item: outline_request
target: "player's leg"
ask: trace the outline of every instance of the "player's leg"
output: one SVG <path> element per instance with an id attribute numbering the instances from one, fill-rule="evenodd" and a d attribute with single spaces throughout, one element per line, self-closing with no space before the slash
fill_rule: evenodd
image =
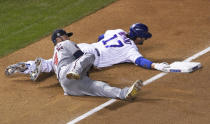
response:
<path id="1" fill-rule="evenodd" d="M 107 97 L 111 98 L 128 99 L 134 98 L 137 95 L 138 91 L 141 87 L 140 81 L 135 82 L 131 87 L 126 87 L 122 89 L 121 88 L 113 87 L 109 86 L 107 83 L 100 81 L 96 81 L 92 80 L 86 76 L 79 80 L 70 80 L 66 78 L 64 80 L 60 80 L 62 86 L 66 95 L 71 95 L 82 96 L 86 95 L 93 96 Z"/>
<path id="2" fill-rule="evenodd" d="M 106 97 L 110 98 L 114 98 L 125 99 L 126 94 L 128 91 L 129 87 L 126 87 L 122 89 L 121 88 L 113 87 L 112 87 L 106 83 L 105 82 L 92 80 L 90 78 L 86 77 L 84 77 L 83 87 L 85 87 L 81 89 L 83 89 L 83 93 L 87 94 L 85 95 L 95 96 Z M 88 86 L 85 86 L 86 85 Z"/>
<path id="3" fill-rule="evenodd" d="M 85 54 L 79 58 L 75 60 L 75 61 L 71 63 L 71 65 L 68 70 L 66 77 L 70 79 L 80 79 L 80 76 L 87 72 L 87 68 L 88 70 L 94 62 L 95 58 L 95 56 L 93 54 L 89 54 L 87 53 Z"/>
<path id="4" fill-rule="evenodd" d="M 70 80 L 66 78 L 64 80 L 60 80 L 61 85 L 64 91 L 65 95 L 83 96 L 87 95 L 90 96 L 97 96 L 113 98 L 119 98 L 123 96 L 120 88 L 111 87 L 107 84 L 103 82 L 97 81 L 93 81 L 86 77 L 79 80 Z M 125 95 L 128 90 L 128 88 L 125 88 L 124 91 L 125 92 L 124 95 L 125 97 Z"/>
<path id="5" fill-rule="evenodd" d="M 53 59 L 50 59 L 46 60 L 40 57 L 39 57 L 37 58 L 36 58 L 34 63 L 35 67 L 33 69 L 30 74 L 30 78 L 32 81 L 36 81 L 39 77 L 42 71 L 43 72 L 51 72 L 53 71 L 52 60 Z"/>
<path id="6" fill-rule="evenodd" d="M 5 69 L 5 73 L 7 76 L 17 73 L 28 74 L 35 68 L 35 64 L 34 61 L 28 61 L 26 62 L 20 62 L 9 66 Z"/>
<path id="7" fill-rule="evenodd" d="M 50 59 L 46 60 L 39 57 L 35 59 L 35 61 L 19 62 L 19 63 L 8 66 L 5 70 L 5 74 L 8 76 L 16 73 L 29 74 L 30 74 L 30 76 L 31 80 L 36 81 L 40 75 L 41 72 L 51 72 L 53 70 L 52 63 L 52 59 Z"/>
<path id="8" fill-rule="evenodd" d="M 38 57 L 38 58 L 35 59 L 35 68 L 32 72 L 31 70 L 30 77 L 30 78 L 32 81 L 36 81 L 38 78 L 41 72 L 42 65 L 42 61 L 43 59 Z"/>
<path id="9" fill-rule="evenodd" d="M 135 81 L 132 85 L 131 87 L 127 87 L 120 89 L 122 88 L 112 87 L 106 83 L 101 81 L 96 81 L 89 79 L 91 78 L 86 77 L 85 76 L 84 81 L 85 79 L 84 84 L 87 83 L 88 80 L 89 84 L 88 88 L 85 88 L 83 92 L 87 93 L 86 94 L 86 95 L 95 96 L 107 97 L 112 98 L 116 98 L 129 100 L 133 98 L 135 98 L 138 93 L 138 92 L 143 85 L 142 86 L 142 81 L 140 80 Z"/>

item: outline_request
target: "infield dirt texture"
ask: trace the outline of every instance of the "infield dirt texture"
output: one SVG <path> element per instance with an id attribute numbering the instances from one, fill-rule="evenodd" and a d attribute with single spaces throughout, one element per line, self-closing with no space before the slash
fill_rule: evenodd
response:
<path id="1" fill-rule="evenodd" d="M 140 51 L 144 57 L 156 62 L 160 62 L 165 61 L 171 63 L 178 60 L 183 60 L 204 49 L 210 46 L 210 0 L 119 0 L 111 5 L 64 28 L 65 30 L 74 32 L 74 36 L 70 39 L 78 43 L 91 43 L 96 42 L 98 36 L 108 29 L 115 29 L 120 28 L 128 31 L 130 25 L 137 22 L 141 22 L 147 24 L 151 33 L 154 34 L 152 38 L 146 41 L 144 45 L 139 47 Z M 209 52 L 193 61 L 201 62 L 203 68 L 192 73 L 186 74 L 171 73 L 163 77 L 144 87 L 135 102 L 118 101 L 78 123 L 84 124 L 208 124 L 210 120 L 210 54 Z M 28 76 L 22 75 L 15 75 L 9 78 L 4 75 L 4 69 L 9 65 L 21 61 L 33 60 L 39 56 L 47 59 L 52 57 L 53 51 L 53 45 L 50 40 L 49 36 L 39 41 L 0 59 L 0 124 L 64 124 L 109 100 L 108 98 L 90 97 L 84 97 L 64 96 L 63 91 L 54 75 L 44 79 L 37 83 L 30 81 Z M 136 66 L 132 64 L 121 64 L 96 72 L 90 73 L 91 78 L 97 80 L 102 80 L 107 82 L 111 85 L 121 87 L 127 86 L 137 79 L 146 80 L 160 72 L 153 70 L 147 70 Z"/>

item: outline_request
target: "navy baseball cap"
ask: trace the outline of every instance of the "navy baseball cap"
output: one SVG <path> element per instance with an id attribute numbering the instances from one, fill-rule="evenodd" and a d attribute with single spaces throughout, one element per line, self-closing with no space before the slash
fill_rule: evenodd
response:
<path id="1" fill-rule="evenodd" d="M 61 36 L 66 35 L 69 37 L 70 37 L 74 34 L 71 32 L 67 33 L 65 30 L 61 29 L 58 29 L 54 31 L 51 37 L 52 42 L 55 44 L 56 42 L 56 38 Z"/>

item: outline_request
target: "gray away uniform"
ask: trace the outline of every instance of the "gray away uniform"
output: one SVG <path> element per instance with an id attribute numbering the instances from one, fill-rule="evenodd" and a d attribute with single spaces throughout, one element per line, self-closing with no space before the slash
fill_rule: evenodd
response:
<path id="1" fill-rule="evenodd" d="M 129 87 L 126 87 L 122 89 L 116 87 L 112 87 L 107 84 L 107 83 L 100 81 L 96 81 L 92 80 L 87 76 L 87 72 L 90 68 L 93 63 L 94 63 L 95 55 L 86 53 L 76 59 L 76 53 L 80 50 L 74 42 L 67 40 L 57 44 L 54 49 L 53 62 L 53 68 L 60 83 L 64 91 L 64 95 L 69 95 L 82 96 L 86 95 L 93 96 L 99 96 L 113 98 L 125 99 L 125 96 L 128 91 Z M 75 72 L 80 74 L 80 78 L 79 80 L 71 79 L 66 78 L 66 75 L 70 72 Z"/>

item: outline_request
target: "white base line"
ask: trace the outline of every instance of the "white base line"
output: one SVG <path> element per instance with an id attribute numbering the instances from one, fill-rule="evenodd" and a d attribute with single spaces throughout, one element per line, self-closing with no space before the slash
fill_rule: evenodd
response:
<path id="1" fill-rule="evenodd" d="M 95 113 L 99 111 L 107 106 L 108 106 L 118 100 L 114 99 L 112 99 L 98 106 L 93 109 L 82 115 L 67 123 L 68 124 L 74 124 Z M 184 60 L 185 62 L 189 62 L 205 54 L 210 51 L 210 47 L 209 47 L 205 49 Z M 168 74 L 169 73 L 165 73 L 163 72 L 161 73 L 160 73 L 143 82 L 143 85 L 147 85 L 156 80 Z"/>

